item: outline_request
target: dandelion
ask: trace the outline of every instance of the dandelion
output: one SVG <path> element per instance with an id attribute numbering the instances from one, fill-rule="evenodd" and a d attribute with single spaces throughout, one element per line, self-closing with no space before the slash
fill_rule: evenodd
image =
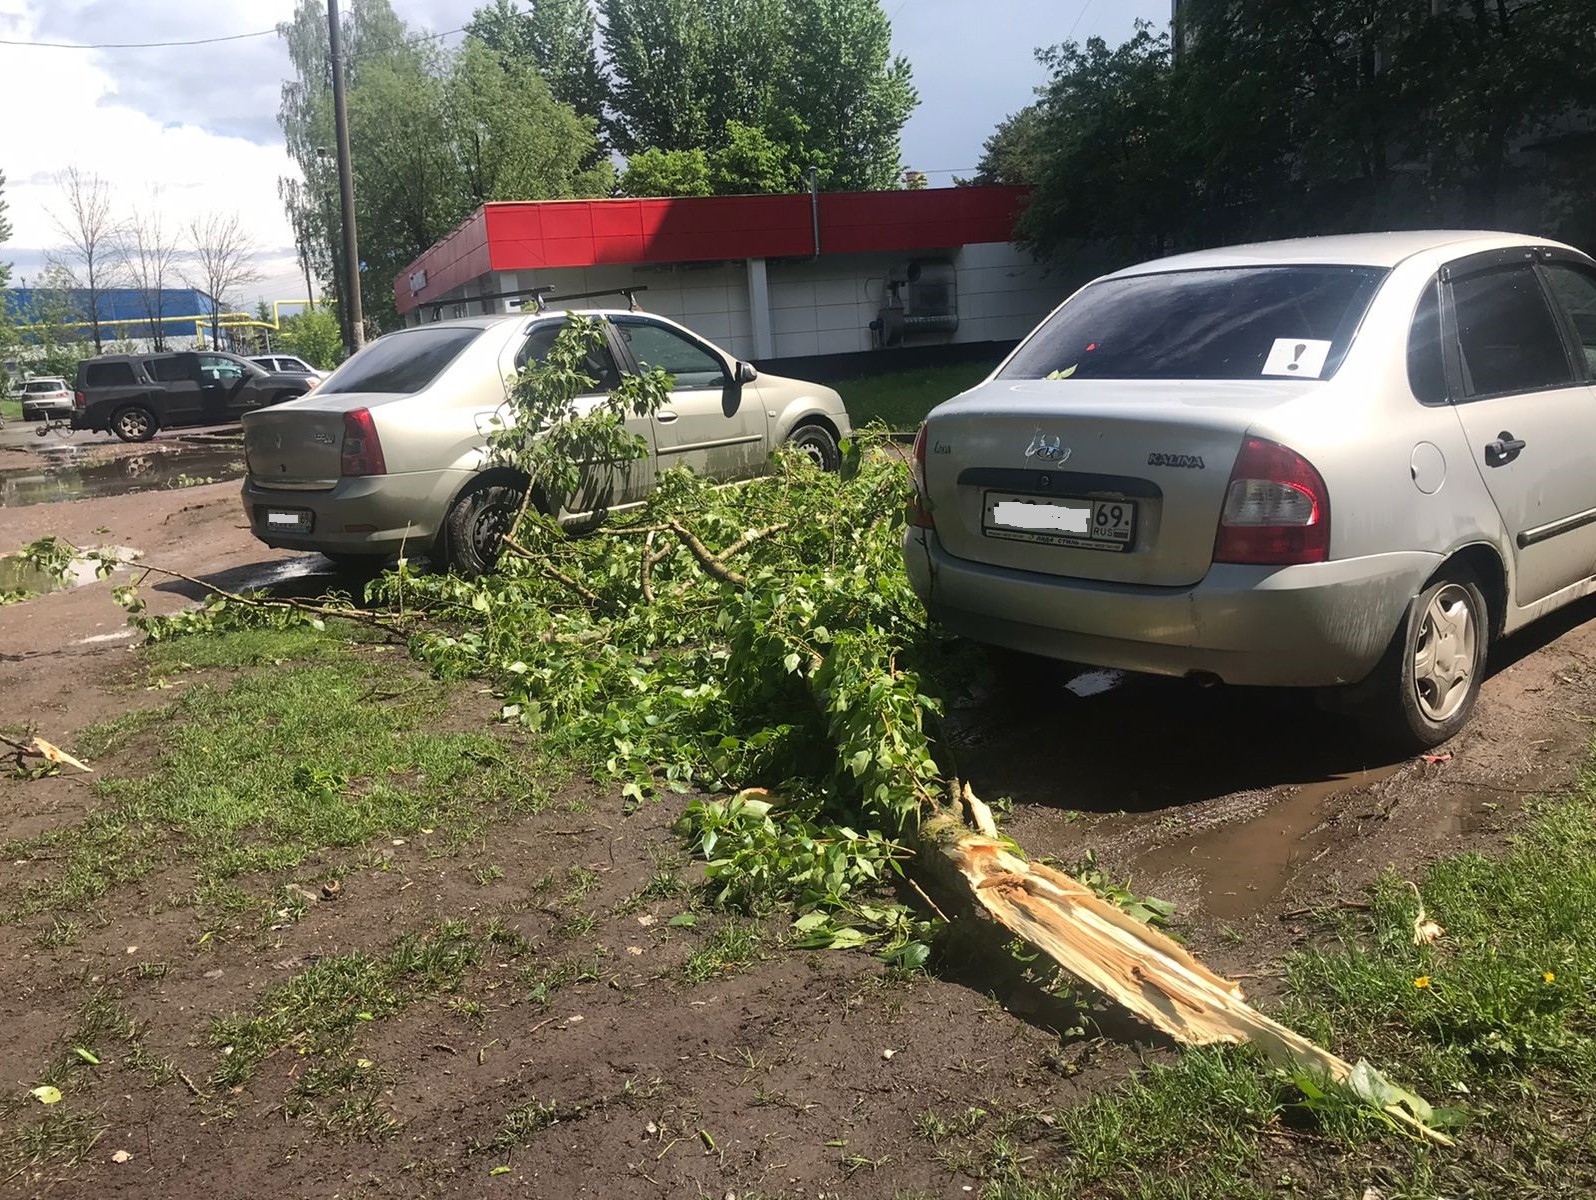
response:
<path id="1" fill-rule="evenodd" d="M 1543 973 L 1543 980 L 1546 984 L 1550 984 L 1554 982 L 1556 977 L 1554 972 L 1546 969 Z"/>
<path id="2" fill-rule="evenodd" d="M 1431 985 L 1431 978 L 1427 975 L 1421 975 L 1413 980 L 1413 986 L 1417 989 L 1428 989 Z"/>

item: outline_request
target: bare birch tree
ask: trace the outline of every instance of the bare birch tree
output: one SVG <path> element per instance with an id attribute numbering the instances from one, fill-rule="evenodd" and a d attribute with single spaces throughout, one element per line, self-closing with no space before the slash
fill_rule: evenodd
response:
<path id="1" fill-rule="evenodd" d="M 260 278 L 253 260 L 258 245 L 245 228 L 238 213 L 220 213 L 214 211 L 193 219 L 188 226 L 190 262 L 183 275 L 189 285 L 205 293 L 211 316 L 212 345 L 219 345 L 219 318 L 233 291 Z"/>
<path id="2" fill-rule="evenodd" d="M 130 219 L 121 227 L 116 240 L 118 259 L 129 286 L 137 291 L 140 308 L 148 320 L 155 351 L 166 350 L 166 331 L 162 320 L 165 315 L 165 294 L 172 282 L 179 249 L 175 232 L 163 218 L 160 195 L 156 193 L 147 209 L 135 209 Z"/>
<path id="3" fill-rule="evenodd" d="M 102 350 L 103 294 L 120 283 L 120 262 L 116 252 L 117 226 L 113 217 L 109 184 L 97 174 L 85 173 L 73 165 L 57 176 L 64 202 L 63 211 L 51 215 L 65 244 L 48 256 L 49 260 L 63 269 L 70 279 L 73 287 L 82 293 L 82 315 L 97 354 Z"/>

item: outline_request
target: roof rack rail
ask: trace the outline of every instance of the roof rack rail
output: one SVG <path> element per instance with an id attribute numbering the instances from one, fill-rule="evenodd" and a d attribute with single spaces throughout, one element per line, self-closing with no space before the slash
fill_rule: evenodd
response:
<path id="1" fill-rule="evenodd" d="M 559 295 L 553 295 L 555 289 L 552 284 L 533 288 L 480 294 L 472 296 L 448 298 L 424 303 L 423 307 L 431 309 L 436 316 L 446 306 L 487 300 L 533 298 L 537 312 L 546 311 L 548 301 L 559 300 L 585 299 L 611 295 L 622 295 L 626 297 L 630 311 L 643 311 L 636 299 L 635 293 L 648 290 L 647 285 L 625 287 Z"/>

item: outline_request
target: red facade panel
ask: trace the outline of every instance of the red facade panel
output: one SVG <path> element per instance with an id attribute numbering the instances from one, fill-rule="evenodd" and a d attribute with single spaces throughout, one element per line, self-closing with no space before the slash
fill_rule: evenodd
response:
<path id="1" fill-rule="evenodd" d="M 396 282 L 396 297 L 401 313 L 488 271 L 809 256 L 815 249 L 814 215 L 809 194 L 657 199 L 617 199 L 489 204 L 408 268 Z M 920 251 L 1011 240 L 1026 189 L 1007 187 L 972 187 L 910 191 L 822 194 L 819 201 L 821 254 Z M 408 277 L 418 270 L 426 270 L 426 286 L 412 296 Z"/>

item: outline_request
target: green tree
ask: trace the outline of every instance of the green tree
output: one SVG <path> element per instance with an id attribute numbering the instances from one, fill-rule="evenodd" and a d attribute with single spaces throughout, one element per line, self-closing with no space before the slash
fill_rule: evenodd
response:
<path id="1" fill-rule="evenodd" d="M 435 39 L 413 35 L 394 14 L 387 0 L 357 0 L 344 20 L 349 75 L 347 88 L 365 310 L 379 328 L 394 323 L 393 280 L 411 262 L 486 200 L 539 199 L 606 194 L 613 185 L 613 172 L 599 150 L 596 123 L 555 100 L 534 63 L 507 61 L 473 36 L 457 51 L 440 50 Z M 280 27 L 295 74 L 283 87 L 279 121 L 301 178 L 281 181 L 279 190 L 294 229 L 302 263 L 331 286 L 336 300 L 344 295 L 336 173 L 330 151 L 333 139 L 325 9 L 315 0 L 301 0 L 293 20 Z"/>
<path id="2" fill-rule="evenodd" d="M 789 61 L 782 83 L 785 107 L 793 111 L 806 129 L 797 159 L 819 169 L 821 187 L 831 190 L 869 190 L 895 187 L 902 173 L 900 137 L 902 128 L 918 102 L 908 59 L 891 54 L 891 25 L 878 0 L 793 0 L 789 7 Z"/>
<path id="3" fill-rule="evenodd" d="M 711 183 L 709 156 L 701 148 L 678 150 L 647 149 L 632 155 L 620 179 L 620 190 L 624 195 L 638 197 L 708 196 L 715 193 Z"/>
<path id="4" fill-rule="evenodd" d="M 794 150 L 792 143 L 771 137 L 764 128 L 733 120 L 726 125 L 724 144 L 708 155 L 709 185 L 715 194 L 757 194 L 790 192 L 801 186 L 802 166 L 793 158 Z"/>
<path id="5" fill-rule="evenodd" d="M 598 63 L 596 16 L 587 0 L 528 0 L 524 8 L 511 0 L 498 0 L 475 11 L 466 31 L 497 54 L 507 68 L 534 64 L 545 78 L 554 98 L 603 128 L 610 86 Z"/>
<path id="6" fill-rule="evenodd" d="M 975 177 L 958 182 L 982 185 L 1009 184 L 1033 184 L 1039 176 L 1045 146 L 1040 137 L 1044 111 L 1039 104 L 1031 104 L 1006 117 L 983 143 L 983 151 Z"/>
<path id="7" fill-rule="evenodd" d="M 13 231 L 8 215 L 8 203 L 5 198 L 6 177 L 4 171 L 0 169 L 0 247 L 9 241 Z M 9 286 L 12 264 L 8 261 L 0 260 L 0 289 Z"/>
<path id="8" fill-rule="evenodd" d="M 531 200 L 606 195 L 614 187 L 614 170 L 607 160 L 597 160 L 597 121 L 556 100 L 548 83 L 531 62 L 501 61 L 487 45 L 473 37 L 467 39 L 454 60 L 444 88 L 443 130 L 467 211 L 488 200 Z"/>
<path id="9" fill-rule="evenodd" d="M 9 393 L 11 380 L 5 364 L 13 359 L 19 340 L 19 336 L 15 327 L 19 321 L 4 290 L 9 286 L 12 264 L 0 258 L 0 395 Z M 0 170 L 0 247 L 9 241 L 13 231 L 8 215 L 8 204 L 5 198 L 6 175 Z"/>
<path id="10" fill-rule="evenodd" d="M 330 370 L 341 361 L 345 349 L 337 317 L 324 306 L 283 318 L 277 341 L 280 348 L 285 352 L 294 354 L 320 370 Z"/>

